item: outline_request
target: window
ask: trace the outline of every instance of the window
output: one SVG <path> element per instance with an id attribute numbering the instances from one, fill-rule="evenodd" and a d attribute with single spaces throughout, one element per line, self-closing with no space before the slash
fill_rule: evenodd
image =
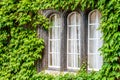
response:
<path id="1" fill-rule="evenodd" d="M 103 61 L 102 56 L 101 58 L 100 53 L 98 50 L 102 45 L 103 42 L 100 40 L 101 34 L 102 33 L 98 30 L 97 29 L 100 23 L 100 19 L 101 15 L 99 11 L 97 10 L 93 10 L 95 11 L 91 11 L 88 15 L 88 18 L 85 18 L 87 16 L 83 13 L 85 15 L 81 15 L 82 13 L 82 12 L 80 13 L 76 11 L 74 11 L 70 13 L 66 16 L 66 18 L 62 15 L 56 14 L 58 13 L 53 13 L 53 14 L 49 16 L 50 20 L 52 23 L 52 28 L 51 26 L 49 30 L 48 45 L 48 67 L 51 68 L 59 68 L 60 71 L 62 67 L 65 71 L 67 67 L 67 70 L 76 70 L 80 68 L 83 61 L 84 61 L 83 57 L 84 58 L 86 59 L 86 55 L 83 54 L 89 54 L 87 55 L 88 65 L 88 70 L 98 70 L 101 68 Z M 86 24 L 87 19 L 88 19 L 88 24 Z M 65 26 L 63 27 L 62 25 L 64 24 Z M 88 32 L 88 36 L 86 35 Z M 86 47 L 87 46 L 89 47 Z"/>
<path id="2" fill-rule="evenodd" d="M 52 27 L 50 29 L 49 33 L 49 37 L 48 44 L 49 42 L 48 46 L 49 44 L 48 49 L 48 66 L 51 67 L 60 68 L 60 54 L 61 40 L 61 36 L 60 32 L 61 34 L 61 29 L 60 16 L 57 14 L 53 14 L 50 16 L 50 20 L 52 23 Z"/>
<path id="3" fill-rule="evenodd" d="M 100 13 L 98 10 L 93 10 L 95 11 L 90 12 L 88 16 L 88 70 L 93 70 L 91 69 L 95 70 L 99 70 L 101 68 L 102 64 L 102 57 L 100 56 L 100 52 L 98 50 L 102 45 L 102 41 L 100 39 L 101 35 L 100 31 L 97 30 L 98 26 L 99 26 L 101 14 Z"/>
<path id="4" fill-rule="evenodd" d="M 77 12 L 73 12 L 69 14 L 67 18 L 67 68 L 73 68 L 71 69 L 80 68 L 81 61 L 80 63 L 81 59 L 81 55 L 79 54 L 81 54 L 81 50 L 79 49 L 81 49 L 80 40 L 81 38 L 80 37 L 81 33 L 80 35 L 81 20 L 79 19 L 81 19 L 81 15 Z"/>

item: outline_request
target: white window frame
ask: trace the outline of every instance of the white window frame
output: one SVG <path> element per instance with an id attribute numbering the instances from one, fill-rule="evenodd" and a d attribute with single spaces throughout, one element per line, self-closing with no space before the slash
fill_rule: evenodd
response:
<path id="1" fill-rule="evenodd" d="M 89 66 L 90 61 L 89 61 L 89 55 L 100 55 L 100 52 L 98 51 L 96 53 L 91 53 L 89 52 L 90 50 L 89 50 L 89 43 L 90 43 L 90 40 L 97 40 L 97 43 L 98 43 L 98 40 L 100 40 L 100 37 L 98 35 L 99 32 L 96 30 L 97 33 L 97 38 L 90 38 L 89 33 L 91 32 L 89 30 L 90 30 L 90 27 L 92 25 L 98 28 L 100 23 L 98 20 L 100 19 L 98 18 L 98 13 L 101 13 L 96 9 L 90 12 L 88 16 L 88 70 L 95 70 L 95 71 L 99 71 L 100 68 L 95 68 L 93 67 L 93 68 L 91 68 Z M 90 17 L 92 17 L 90 15 L 94 12 L 96 11 L 97 13 L 96 13 L 96 22 L 95 23 L 93 23 L 92 24 L 90 23 Z M 96 44 L 97 46 L 99 48 L 98 46 L 99 44 Z M 96 64 L 98 65 L 99 63 Z M 97 59 L 96 60 L 97 61 Z M 101 56 L 100 56 L 101 57 Z M 98 61 L 99 62 L 99 61 Z"/>
<path id="2" fill-rule="evenodd" d="M 58 23 L 59 25 L 57 25 L 56 24 L 54 26 L 50 27 L 53 30 L 54 29 L 55 32 L 55 28 L 60 28 L 59 30 L 60 30 L 59 32 L 59 34 L 56 35 L 60 35 L 60 38 L 59 39 L 52 39 L 50 38 L 50 30 L 49 33 L 48 32 L 49 36 L 48 36 L 48 66 L 49 68 L 60 68 L 60 47 L 61 47 L 61 18 L 59 14 L 55 13 L 54 14 L 50 15 L 50 17 L 49 17 L 51 19 L 53 16 L 55 16 L 55 24 L 57 19 L 57 16 L 59 16 L 59 18 L 60 20 L 59 20 L 60 22 Z M 59 45 L 59 52 L 50 52 L 50 48 L 52 48 L 50 47 L 50 41 L 59 41 L 59 43 L 60 45 Z M 54 64 L 50 65 L 50 54 L 52 54 L 52 63 L 54 63 Z M 55 56 L 55 54 L 59 55 L 59 56 Z M 57 58 L 55 60 L 53 60 L 54 58 Z M 56 47 L 53 48 L 56 49 Z M 56 44 L 53 45 L 55 46 Z M 53 55 L 54 54 L 54 56 Z M 59 23 L 60 23 L 60 24 Z M 53 35 L 53 34 L 52 34 Z M 54 56 L 55 56 L 55 57 Z M 54 57 L 54 58 L 53 58 Z"/>
<path id="3" fill-rule="evenodd" d="M 67 69 L 74 69 L 74 70 L 77 69 L 78 70 L 80 67 L 77 67 L 75 66 L 76 64 L 75 63 L 76 60 L 75 60 L 75 55 L 77 55 L 80 56 L 80 60 L 81 60 L 81 42 L 80 39 L 76 39 L 76 40 L 79 40 L 79 47 L 80 47 L 80 50 L 79 51 L 80 51 L 80 53 L 78 53 L 76 54 L 76 53 L 69 53 L 68 49 L 69 50 L 68 48 L 69 48 L 69 40 L 73 40 L 73 43 L 75 43 L 75 41 L 74 41 L 75 39 L 69 39 L 69 27 L 75 27 L 76 28 L 76 26 L 81 28 L 81 14 L 75 11 L 74 12 L 72 12 L 68 15 L 68 17 L 67 17 Z M 76 17 L 77 13 L 80 15 L 80 25 L 76 25 L 76 21 L 75 21 L 75 25 L 69 25 L 69 21 L 70 21 L 69 19 L 70 19 L 70 17 L 72 14 L 75 14 L 75 20 L 76 20 L 76 18 L 77 16 Z M 72 64 L 71 64 L 73 67 L 68 66 L 68 55 L 73 55 L 74 58 L 73 59 L 74 59 L 74 61 L 72 62 Z M 81 38 L 81 31 L 80 31 L 80 34 L 78 34 L 80 37 Z M 74 52 L 75 52 L 75 48 L 74 48 Z M 74 44 L 74 47 L 75 47 L 75 44 Z M 81 61 L 78 61 L 78 62 L 81 62 Z M 79 63 L 81 65 L 81 63 Z M 80 29 L 81 30 L 81 29 Z M 76 32 L 76 31 L 75 31 Z M 78 64 L 77 64 L 78 65 Z"/>

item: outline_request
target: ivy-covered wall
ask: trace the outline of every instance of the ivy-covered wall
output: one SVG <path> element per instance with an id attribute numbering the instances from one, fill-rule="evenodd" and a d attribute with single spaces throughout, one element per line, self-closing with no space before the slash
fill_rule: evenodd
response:
<path id="1" fill-rule="evenodd" d="M 81 80 L 119 80 L 120 78 L 120 26 L 120 0 L 0 0 L 0 80 L 28 80 L 32 79 L 45 80 L 45 79 L 49 80 L 53 79 L 59 80 L 63 79 L 64 80 L 72 80 L 76 79 Z M 99 28 L 103 34 L 102 38 L 104 42 L 103 46 L 100 49 L 102 53 L 101 53 L 104 59 L 104 63 L 101 70 L 100 71 L 96 73 L 92 73 L 88 74 L 83 71 L 82 71 L 74 78 L 71 76 L 67 75 L 55 77 L 50 75 L 38 74 L 35 68 L 35 61 L 39 58 L 41 58 L 41 54 L 43 49 L 44 49 L 44 43 L 43 39 L 38 39 L 37 36 L 37 29 L 38 25 L 42 26 L 46 30 L 48 29 L 49 25 L 48 19 L 46 19 L 41 13 L 40 15 L 40 10 L 44 10 L 45 9 L 52 9 L 61 11 L 66 10 L 71 10 L 80 9 L 84 11 L 86 9 L 91 9 L 91 10 L 95 9 L 99 9 L 102 15 L 101 22 L 101 24 Z"/>

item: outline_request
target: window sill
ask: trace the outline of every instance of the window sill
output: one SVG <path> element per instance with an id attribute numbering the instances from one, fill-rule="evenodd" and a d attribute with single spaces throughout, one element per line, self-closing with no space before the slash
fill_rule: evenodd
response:
<path id="1" fill-rule="evenodd" d="M 68 73 L 76 75 L 76 72 L 63 71 L 59 71 L 51 70 L 45 70 L 45 73 L 49 74 L 54 75 L 67 74 Z"/>

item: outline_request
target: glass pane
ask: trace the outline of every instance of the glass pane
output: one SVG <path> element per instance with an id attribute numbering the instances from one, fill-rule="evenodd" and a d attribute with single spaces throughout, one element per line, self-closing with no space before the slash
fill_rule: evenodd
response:
<path id="1" fill-rule="evenodd" d="M 78 27 L 74 26 L 72 27 L 68 27 L 69 31 L 68 29 L 69 32 L 68 33 L 69 39 L 80 39 L 80 26 Z"/>
<path id="2" fill-rule="evenodd" d="M 76 22 L 75 17 L 76 19 L 75 13 L 72 13 L 68 18 L 69 24 L 67 25 L 75 25 Z"/>
<path id="3" fill-rule="evenodd" d="M 61 28 L 59 26 L 57 29 L 58 33 L 57 35 L 59 40 L 61 37 Z"/>
<path id="4" fill-rule="evenodd" d="M 74 53 L 76 54 L 80 53 L 80 40 L 74 40 L 74 50 L 75 48 Z"/>
<path id="5" fill-rule="evenodd" d="M 96 26 L 89 26 L 89 31 L 88 35 L 89 33 L 89 38 L 97 38 L 97 32 L 96 28 L 97 30 Z"/>
<path id="6" fill-rule="evenodd" d="M 92 23 L 96 23 L 96 11 L 95 11 L 91 13 L 90 16 L 90 25 Z"/>
<path id="7" fill-rule="evenodd" d="M 97 62 L 98 64 L 97 68 L 100 69 L 101 68 L 103 63 L 103 59 L 102 56 L 98 55 L 97 56 Z"/>
<path id="8" fill-rule="evenodd" d="M 53 49 L 54 47 L 54 52 L 57 52 L 57 43 L 56 45 L 57 41 L 55 39 L 54 41 L 54 45 Z"/>
<path id="9" fill-rule="evenodd" d="M 78 40 L 69 40 L 68 43 L 68 53 L 76 53 L 74 54 L 78 53 L 77 54 L 81 52 L 80 49 L 80 41 Z"/>
<path id="10" fill-rule="evenodd" d="M 56 65 L 55 64 L 55 55 L 56 54 L 52 53 L 52 66 Z"/>
<path id="11" fill-rule="evenodd" d="M 58 15 L 56 15 L 55 21 L 56 19 L 55 23 L 56 27 L 60 27 L 60 23 L 61 25 L 60 20 L 60 16 Z"/>
<path id="12" fill-rule="evenodd" d="M 55 47 L 56 51 L 56 52 L 60 52 L 60 40 L 56 40 L 56 44 L 55 42 L 56 46 L 55 45 L 56 49 Z"/>
<path id="13" fill-rule="evenodd" d="M 52 48 L 53 44 L 51 40 L 50 42 L 50 52 L 53 52 Z"/>
<path id="14" fill-rule="evenodd" d="M 57 66 L 57 53 L 53 54 L 55 55 L 54 57 L 55 59 L 54 58 L 55 66 Z"/>
<path id="15" fill-rule="evenodd" d="M 59 35 L 60 33 L 59 28 L 53 28 L 55 29 L 55 33 L 54 36 L 55 34 L 55 39 L 59 39 Z"/>
<path id="16" fill-rule="evenodd" d="M 80 32 L 80 26 L 76 26 L 76 37 L 77 35 L 76 39 L 80 39 L 80 35 L 81 37 Z"/>
<path id="17" fill-rule="evenodd" d="M 55 29 L 54 28 L 50 28 L 49 34 L 49 38 L 52 39 L 56 38 L 55 37 Z"/>
<path id="18" fill-rule="evenodd" d="M 58 28 L 55 28 L 55 39 L 60 39 L 61 35 L 60 27 L 56 27 Z"/>
<path id="19" fill-rule="evenodd" d="M 80 21 L 81 17 L 79 13 L 76 13 L 76 25 L 80 25 Z"/>
<path id="20" fill-rule="evenodd" d="M 74 53 L 74 40 L 68 40 L 68 53 Z"/>
<path id="21" fill-rule="evenodd" d="M 69 31 L 68 29 L 69 33 L 68 31 L 69 39 L 74 39 L 74 37 L 75 33 L 74 35 L 75 30 L 75 26 L 71 27 L 68 27 Z"/>
<path id="22" fill-rule="evenodd" d="M 55 28 L 53 26 L 52 31 L 52 35 L 51 33 L 52 38 L 50 39 L 55 39 Z"/>
<path id="23" fill-rule="evenodd" d="M 50 39 L 52 39 L 52 28 L 50 28 L 49 35 Z"/>
<path id="24" fill-rule="evenodd" d="M 75 67 L 80 68 L 80 62 L 81 64 L 80 60 L 81 61 L 80 55 L 75 55 Z"/>
<path id="25" fill-rule="evenodd" d="M 52 54 L 50 54 L 50 66 L 52 66 Z"/>
<path id="26" fill-rule="evenodd" d="M 52 15 L 50 19 L 51 23 L 52 21 L 52 26 L 55 26 L 55 15 Z"/>
<path id="27" fill-rule="evenodd" d="M 89 53 L 88 58 L 89 56 L 88 61 L 89 63 L 88 64 L 89 68 L 93 68 L 92 69 L 97 67 L 96 60 L 96 55 L 91 55 L 93 54 L 90 55 Z"/>
<path id="28" fill-rule="evenodd" d="M 97 41 L 98 40 L 89 40 L 89 53 L 94 53 L 98 52 L 98 45 L 96 44 L 98 44 Z"/>
<path id="29" fill-rule="evenodd" d="M 57 66 L 60 66 L 60 53 L 57 53 L 56 56 L 56 62 Z"/>
<path id="30" fill-rule="evenodd" d="M 67 56 L 68 59 L 67 64 L 68 62 L 68 67 L 73 67 L 74 63 L 74 58 L 73 54 L 67 54 L 68 58 Z"/>

